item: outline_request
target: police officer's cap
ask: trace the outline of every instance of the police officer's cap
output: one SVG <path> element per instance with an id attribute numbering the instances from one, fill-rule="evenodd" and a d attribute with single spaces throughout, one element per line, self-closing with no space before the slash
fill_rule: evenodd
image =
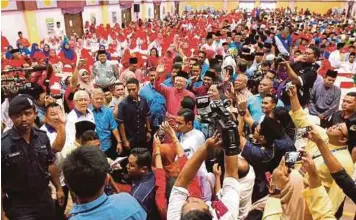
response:
<path id="1" fill-rule="evenodd" d="M 86 131 L 91 130 L 95 130 L 95 126 L 96 127 L 94 123 L 93 122 L 84 120 L 85 121 L 80 121 L 75 123 L 76 135 L 76 137 L 81 137 Z"/>
<path id="2" fill-rule="evenodd" d="M 27 95 L 22 95 L 22 94 L 17 96 L 10 101 L 8 113 L 9 113 L 9 116 L 20 113 L 25 110 L 32 108 L 35 108 L 34 101 L 33 101 L 31 96 Z"/>

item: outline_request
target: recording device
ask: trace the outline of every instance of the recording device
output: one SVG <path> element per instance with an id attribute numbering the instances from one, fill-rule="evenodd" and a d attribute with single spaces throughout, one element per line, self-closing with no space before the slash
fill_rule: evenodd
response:
<path id="1" fill-rule="evenodd" d="M 311 125 L 306 127 L 296 129 L 295 136 L 295 140 L 297 140 L 303 138 L 307 138 L 308 134 L 308 131 L 309 133 L 312 129 Z"/>
<path id="2" fill-rule="evenodd" d="M 277 65 L 281 62 L 283 62 L 283 60 L 287 60 L 286 61 L 290 60 L 290 58 L 289 54 L 280 53 L 278 56 L 276 56 L 274 60 L 276 65 Z"/>
<path id="3" fill-rule="evenodd" d="M 196 101 L 197 105 L 197 109 L 203 123 L 208 125 L 208 129 L 206 137 L 211 137 L 216 130 L 220 134 L 225 152 L 226 156 L 239 154 L 241 152 L 240 145 L 240 140 L 237 131 L 237 123 L 232 120 L 232 116 L 226 108 L 232 104 L 228 101 L 215 100 L 211 101 L 209 96 L 204 96 L 200 97 L 197 97 Z"/>
<path id="4" fill-rule="evenodd" d="M 302 160 L 302 153 L 300 151 L 297 151 L 293 152 L 286 152 L 285 157 L 285 163 L 289 168 L 293 167 L 296 163 Z"/>
<path id="5" fill-rule="evenodd" d="M 7 74 L 13 72 L 23 72 L 30 73 L 34 72 L 47 70 L 47 66 L 37 65 L 36 66 L 25 68 L 12 68 L 1 71 L 2 76 L 3 74 Z"/>
<path id="6" fill-rule="evenodd" d="M 294 84 L 290 81 L 291 82 L 286 83 L 285 90 L 287 91 L 291 89 L 293 85 Z"/>
<path id="7" fill-rule="evenodd" d="M 159 128 L 156 134 L 157 134 L 157 136 L 161 143 L 163 142 L 165 137 L 165 133 L 163 129 Z"/>

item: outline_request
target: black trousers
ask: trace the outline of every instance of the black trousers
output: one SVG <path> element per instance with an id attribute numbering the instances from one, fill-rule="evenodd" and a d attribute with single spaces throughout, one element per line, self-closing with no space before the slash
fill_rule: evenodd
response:
<path id="1" fill-rule="evenodd" d="M 29 195 L 10 195 L 4 198 L 4 210 L 7 217 L 12 220 L 47 220 L 52 219 L 56 220 L 55 207 L 54 203 L 51 197 L 50 190 L 48 189 L 43 190 L 43 191 Z"/>
<path id="2" fill-rule="evenodd" d="M 55 204 L 57 219 L 60 220 L 66 220 L 66 218 L 64 214 L 65 212 L 68 201 L 69 193 L 69 188 L 66 186 L 62 186 L 62 187 L 64 194 L 65 198 L 64 196 L 64 202 L 63 206 L 60 206 L 57 200 L 55 200 Z"/>

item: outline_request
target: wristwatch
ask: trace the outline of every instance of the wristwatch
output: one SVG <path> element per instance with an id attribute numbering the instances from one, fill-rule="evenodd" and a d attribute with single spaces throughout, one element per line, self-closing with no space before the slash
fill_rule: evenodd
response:
<path id="1" fill-rule="evenodd" d="M 245 116 L 246 112 L 247 111 L 239 111 L 238 113 L 240 114 L 238 115 Z"/>
<path id="2" fill-rule="evenodd" d="M 268 193 L 272 196 L 273 196 L 277 197 L 280 196 L 281 192 L 282 191 L 275 186 L 276 185 L 271 185 L 270 187 L 272 192 Z"/>

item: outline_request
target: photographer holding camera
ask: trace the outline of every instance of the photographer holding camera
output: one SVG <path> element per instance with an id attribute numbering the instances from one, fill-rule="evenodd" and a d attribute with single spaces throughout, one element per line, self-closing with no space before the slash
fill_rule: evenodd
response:
<path id="1" fill-rule="evenodd" d="M 338 123 L 325 130 L 317 125 L 313 130 L 315 130 L 320 134 L 322 140 L 328 143 L 327 147 L 338 160 L 341 161 L 347 173 L 351 175 L 353 171 L 353 162 L 347 146 L 350 136 L 348 136 L 348 131 L 346 123 Z M 328 193 L 330 199 L 331 199 L 334 211 L 336 212 L 343 200 L 345 196 L 332 177 L 329 170 L 327 168 L 326 163 L 323 159 L 321 152 L 316 143 L 308 139 L 305 146 L 305 150 L 312 155 L 322 182 Z M 291 110 L 290 114 L 297 129 L 309 127 L 312 125 L 308 119 L 308 115 L 302 108 L 297 96 L 297 90 L 296 86 L 292 85 L 288 92 L 289 97 L 290 95 Z M 307 184 L 308 176 L 309 175 L 305 175 L 305 181 Z M 303 174 L 302 169 L 300 173 Z"/>
<path id="2" fill-rule="evenodd" d="M 197 150 L 188 161 L 178 177 L 173 187 L 169 200 L 168 212 L 167 219 L 174 220 L 183 220 L 187 219 L 191 220 L 206 219 L 237 219 L 239 211 L 239 203 L 240 185 L 238 181 L 239 178 L 238 173 L 238 157 L 237 152 L 231 154 L 228 148 L 230 146 L 223 146 L 225 153 L 225 176 L 222 191 L 222 195 L 220 199 L 216 201 L 204 203 L 202 199 L 190 197 L 187 188 L 190 182 L 191 182 L 201 166 L 201 165 L 207 158 L 210 151 L 222 144 L 219 135 L 215 134 L 202 145 Z"/>
<path id="3" fill-rule="evenodd" d="M 287 69 L 287 71 L 290 81 L 297 86 L 298 90 L 298 98 L 303 108 L 309 103 L 310 95 L 310 91 L 313 87 L 315 81 L 317 77 L 317 70 L 319 69 L 319 65 L 315 63 L 320 55 L 320 52 L 318 48 L 314 47 L 308 47 L 304 53 L 303 59 L 302 61 L 293 63 L 292 65 L 287 61 L 283 57 L 281 62 L 279 62 L 279 66 L 285 66 Z M 290 103 L 287 95 L 286 94 L 287 91 L 283 91 L 282 100 L 285 105 L 289 106 Z"/>

